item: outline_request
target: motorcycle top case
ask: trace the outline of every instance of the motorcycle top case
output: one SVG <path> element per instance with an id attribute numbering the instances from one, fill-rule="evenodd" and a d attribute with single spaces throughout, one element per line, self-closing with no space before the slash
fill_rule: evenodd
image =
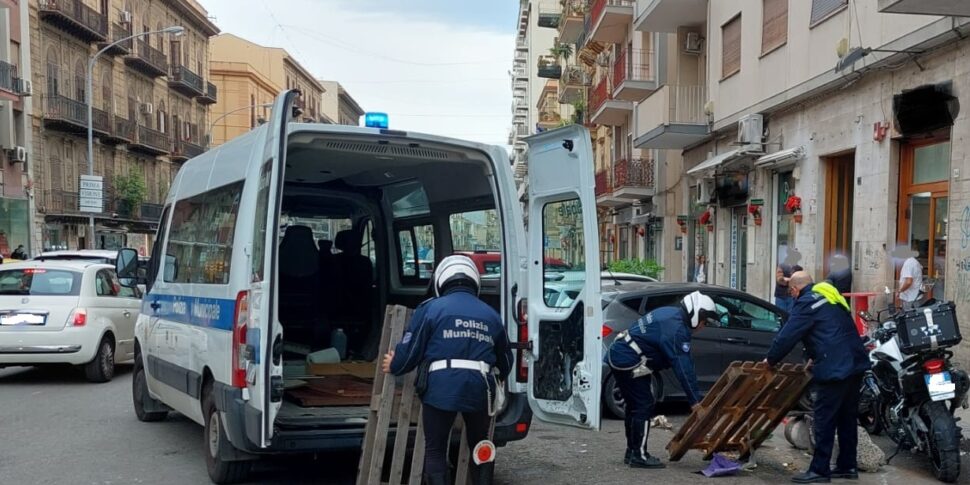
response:
<path id="1" fill-rule="evenodd" d="M 903 353 L 911 354 L 921 351 L 950 347 L 956 345 L 961 342 L 962 338 L 955 311 L 955 306 L 953 302 L 940 302 L 933 305 L 909 310 L 896 317 L 897 331 L 900 349 Z"/>

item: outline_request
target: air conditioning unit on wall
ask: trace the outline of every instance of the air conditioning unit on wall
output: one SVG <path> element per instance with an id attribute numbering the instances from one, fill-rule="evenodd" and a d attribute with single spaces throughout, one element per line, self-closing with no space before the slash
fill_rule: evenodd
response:
<path id="1" fill-rule="evenodd" d="M 703 54 L 703 47 L 704 38 L 697 32 L 687 32 L 684 47 L 684 52 L 690 54 Z"/>
<path id="2" fill-rule="evenodd" d="M 150 115 L 154 113 L 154 108 L 152 103 L 142 103 L 140 106 L 140 110 L 142 114 Z"/>
<path id="3" fill-rule="evenodd" d="M 27 151 L 25 147 L 21 146 L 16 146 L 8 150 L 8 158 L 11 163 L 26 163 L 27 159 Z"/>
<path id="4" fill-rule="evenodd" d="M 737 144 L 741 152 L 753 154 L 764 153 L 763 138 L 764 124 L 763 115 L 759 114 L 751 114 L 743 117 L 738 121 L 737 130 Z"/>
<path id="5" fill-rule="evenodd" d="M 132 15 L 130 11 L 122 11 L 121 14 L 121 22 L 125 24 L 131 24 L 132 20 Z"/>

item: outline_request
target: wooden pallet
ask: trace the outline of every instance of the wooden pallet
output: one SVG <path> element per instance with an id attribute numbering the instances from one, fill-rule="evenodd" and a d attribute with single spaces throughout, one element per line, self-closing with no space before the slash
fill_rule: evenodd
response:
<path id="1" fill-rule="evenodd" d="M 414 388 L 416 374 L 412 372 L 400 378 L 384 374 L 379 362 L 374 375 L 373 389 L 356 485 L 397 485 L 404 484 L 421 485 L 424 460 L 424 441 L 421 405 Z M 405 307 L 394 305 L 386 308 L 384 325 L 379 347 L 379 360 L 392 347 L 400 341 L 404 330 L 409 322 L 413 311 Z M 461 442 L 455 484 L 467 484 L 470 456 L 460 414 L 451 433 L 460 432 Z M 392 443 L 390 434 L 392 423 L 395 429 L 416 429 L 412 448 L 408 446 L 409 432 L 394 433 Z M 409 473 L 404 477 L 406 466 Z M 385 459 L 390 454 L 390 463 Z M 494 418 L 491 425 L 494 430 Z"/>
<path id="2" fill-rule="evenodd" d="M 773 369 L 763 363 L 734 362 L 722 375 L 667 446 L 671 461 L 678 461 L 691 449 L 702 450 L 705 459 L 710 459 L 715 452 L 735 451 L 744 460 L 768 438 L 785 416 L 796 404 L 808 385 L 811 377 L 804 365 L 784 364 Z"/>

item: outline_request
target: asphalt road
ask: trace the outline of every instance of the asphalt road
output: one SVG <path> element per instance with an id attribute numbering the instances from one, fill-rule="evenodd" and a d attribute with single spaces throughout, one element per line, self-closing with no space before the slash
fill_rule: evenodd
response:
<path id="1" fill-rule="evenodd" d="M 202 427 L 173 412 L 167 420 L 157 423 L 141 423 L 136 420 L 130 403 L 131 367 L 123 365 L 112 382 L 93 385 L 72 369 L 40 369 L 18 368 L 0 370 L 0 484 L 209 484 L 204 464 Z M 624 441 L 621 421 L 604 419 L 602 431 L 594 432 L 536 423 L 528 438 L 499 450 L 495 483 L 608 484 L 650 481 L 658 483 L 692 483 L 706 478 L 695 473 L 706 466 L 696 451 L 663 470 L 633 470 L 620 464 Z M 285 484 L 302 483 L 353 484 L 358 456 L 347 454 L 318 457 L 304 456 L 261 461 L 252 476 L 252 483 Z M 758 469 L 736 477 L 716 479 L 719 484 L 783 483 L 791 473 L 805 468 L 811 457 L 788 446 L 779 429 L 757 454 Z M 879 473 L 863 475 L 859 483 L 933 483 L 923 459 L 904 453 Z M 673 431 L 653 430 L 649 448 L 660 456 Z M 667 406 L 659 411 L 667 413 L 675 428 L 683 421 L 683 406 Z M 887 452 L 894 450 L 881 438 L 876 441 Z M 965 460 L 963 483 L 970 483 Z"/>

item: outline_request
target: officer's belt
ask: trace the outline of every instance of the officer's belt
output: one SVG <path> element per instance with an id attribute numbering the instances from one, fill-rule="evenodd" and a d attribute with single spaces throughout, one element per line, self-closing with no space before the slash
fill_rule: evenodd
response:
<path id="1" fill-rule="evenodd" d="M 631 349 L 639 355 L 641 359 L 647 359 L 644 353 L 640 347 L 630 335 L 627 331 L 619 333 L 618 337 L 622 339 Z"/>
<path id="2" fill-rule="evenodd" d="M 447 360 L 440 360 L 432 362 L 429 367 L 429 372 L 432 372 L 449 368 L 456 369 L 463 369 L 479 371 L 484 374 L 488 374 L 492 368 L 487 362 L 459 359 L 449 359 Z"/>

